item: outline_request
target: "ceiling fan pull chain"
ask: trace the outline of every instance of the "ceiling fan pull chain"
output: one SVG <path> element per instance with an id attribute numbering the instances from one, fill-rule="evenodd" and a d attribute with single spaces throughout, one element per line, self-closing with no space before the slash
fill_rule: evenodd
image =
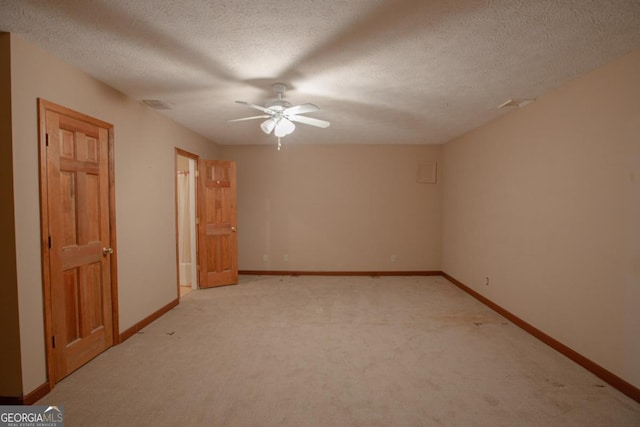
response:
<path id="1" fill-rule="evenodd" d="M 281 139 L 279 136 L 278 139 L 277 150 L 280 151 L 281 149 Z"/>

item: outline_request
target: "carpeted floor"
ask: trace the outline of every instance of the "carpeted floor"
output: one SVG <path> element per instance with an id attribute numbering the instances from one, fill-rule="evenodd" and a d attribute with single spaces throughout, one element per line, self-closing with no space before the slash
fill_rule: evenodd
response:
<path id="1" fill-rule="evenodd" d="M 311 277 L 241 276 L 240 285 L 189 292 L 177 307 L 121 345 L 112 348 L 56 385 L 53 391 L 37 404 L 64 406 L 66 427 L 85 426 L 500 426 L 640 426 L 640 405 L 491 311 L 441 277 Z"/>

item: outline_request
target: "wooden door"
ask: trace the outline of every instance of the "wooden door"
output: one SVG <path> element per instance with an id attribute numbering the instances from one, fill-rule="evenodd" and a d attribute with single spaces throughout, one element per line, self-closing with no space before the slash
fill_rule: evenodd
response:
<path id="1" fill-rule="evenodd" d="M 198 160 L 198 237 L 199 287 L 204 288 L 238 283 L 237 253 L 237 244 L 236 171 L 235 161 Z"/>
<path id="2" fill-rule="evenodd" d="M 111 346 L 114 341 L 114 329 L 111 270 L 113 257 L 111 220 L 110 175 L 110 139 L 111 125 L 41 100 L 41 115 L 44 115 L 45 141 L 43 153 L 44 211 L 43 232 L 46 236 L 45 266 L 49 268 L 45 280 L 45 316 L 49 323 L 47 329 L 50 382 L 55 383 Z"/>

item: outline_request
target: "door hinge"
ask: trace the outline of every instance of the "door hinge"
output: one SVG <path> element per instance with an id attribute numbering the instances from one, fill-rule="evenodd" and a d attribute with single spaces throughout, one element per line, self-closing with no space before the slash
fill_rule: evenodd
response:
<path id="1" fill-rule="evenodd" d="M 52 245 L 52 240 L 51 236 L 48 236 L 48 248 L 51 249 Z"/>
<path id="2" fill-rule="evenodd" d="M 198 225 L 200 224 L 200 222 L 199 218 L 196 218 L 195 220 L 195 224 Z"/>
<path id="3" fill-rule="evenodd" d="M 45 135 L 45 144 L 48 148 L 49 144 L 49 135 L 47 132 Z"/>
<path id="4" fill-rule="evenodd" d="M 196 267 L 197 271 L 200 271 L 200 266 L 198 263 Z"/>
<path id="5" fill-rule="evenodd" d="M 56 347 L 56 343 L 55 336 L 52 336 L 52 347 L 54 348 Z"/>
<path id="6" fill-rule="evenodd" d="M 199 170 L 195 170 L 195 177 L 199 177 Z"/>

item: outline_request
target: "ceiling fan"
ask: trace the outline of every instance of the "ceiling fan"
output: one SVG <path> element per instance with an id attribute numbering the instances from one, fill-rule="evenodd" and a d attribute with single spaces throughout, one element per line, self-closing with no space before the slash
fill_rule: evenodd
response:
<path id="1" fill-rule="evenodd" d="M 266 114 L 230 120 L 228 121 L 233 122 L 257 119 L 266 119 L 260 126 L 263 132 L 267 134 L 273 133 L 278 139 L 278 151 L 281 147 L 280 139 L 292 133 L 295 129 L 295 122 L 301 123 L 322 128 L 328 127 L 331 124 L 327 121 L 299 115 L 319 110 L 319 106 L 309 103 L 293 106 L 288 102 L 283 99 L 284 93 L 288 88 L 286 84 L 282 83 L 275 83 L 272 86 L 277 95 L 276 99 L 269 100 L 264 107 L 243 101 L 234 101 L 237 103 L 242 104 Z"/>

